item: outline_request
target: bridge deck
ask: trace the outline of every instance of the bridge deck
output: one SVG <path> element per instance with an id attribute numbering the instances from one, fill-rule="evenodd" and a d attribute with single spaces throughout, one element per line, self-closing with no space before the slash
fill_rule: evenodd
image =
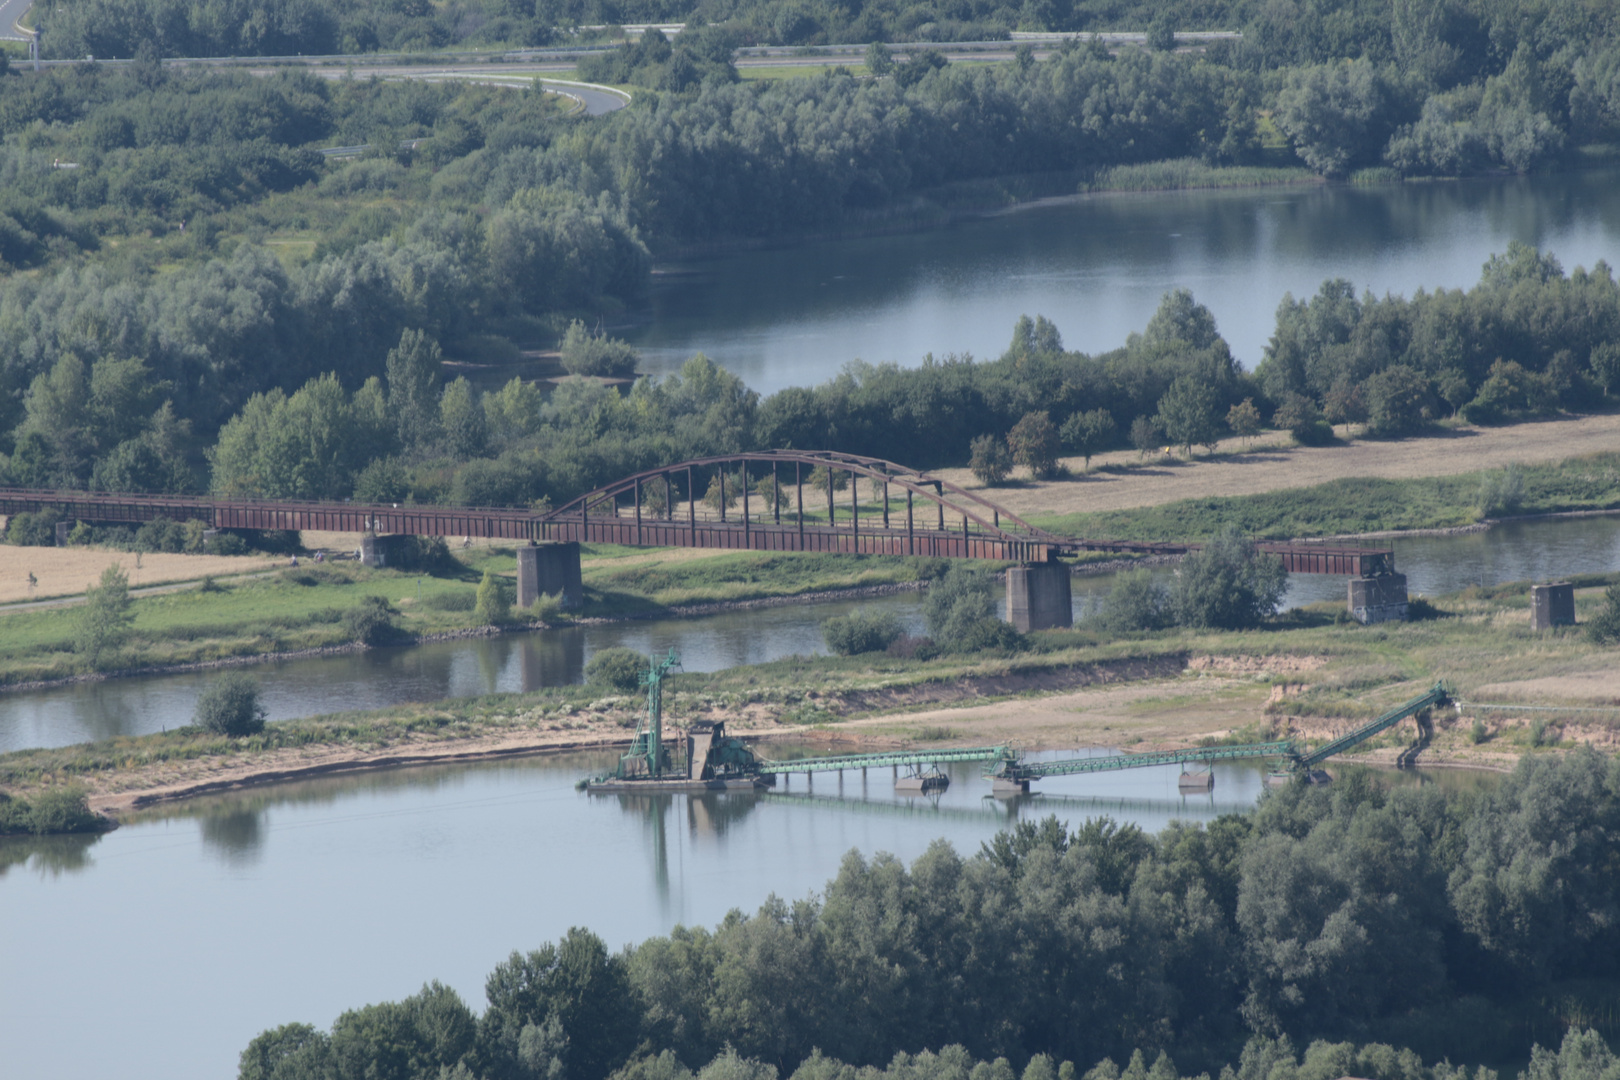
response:
<path id="1" fill-rule="evenodd" d="M 723 517 L 688 503 L 669 516 L 657 517 L 636 506 L 589 513 L 579 509 L 543 513 L 528 509 L 245 500 L 0 488 L 0 515 L 51 509 L 67 520 L 134 525 L 155 519 L 202 520 L 214 528 L 350 532 L 533 541 L 573 541 L 633 546 L 962 558 L 1036 563 L 1082 552 L 1179 555 L 1198 548 L 1197 543 L 1098 540 L 1057 536 L 1031 527 L 1012 528 L 1013 518 L 991 507 L 984 522 L 963 512 L 960 528 L 946 522 L 944 507 L 919 514 L 908 504 L 841 506 L 835 518 L 798 521 L 792 512 L 765 510 L 743 515 L 734 510 Z M 1257 546 L 1282 558 L 1289 573 L 1370 576 L 1391 571 L 1393 552 L 1381 549 L 1302 543 L 1263 542 Z"/>

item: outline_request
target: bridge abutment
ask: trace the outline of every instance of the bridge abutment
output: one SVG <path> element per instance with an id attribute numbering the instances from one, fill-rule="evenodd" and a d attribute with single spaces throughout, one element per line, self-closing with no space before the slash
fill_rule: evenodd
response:
<path id="1" fill-rule="evenodd" d="M 1531 586 L 1532 630 L 1543 630 L 1558 626 L 1576 625 L 1573 585 L 1567 581 Z"/>
<path id="2" fill-rule="evenodd" d="M 583 593 L 579 542 L 553 542 L 517 548 L 517 607 L 528 608 L 542 595 L 562 594 L 562 608 L 572 610 L 583 606 Z"/>
<path id="3" fill-rule="evenodd" d="M 1398 572 L 1374 576 L 1349 579 L 1348 588 L 1348 609 L 1351 616 L 1364 625 L 1388 621 L 1405 621 L 1408 614 L 1407 578 Z"/>
<path id="4" fill-rule="evenodd" d="M 399 560 L 400 545 L 408 541 L 409 537 L 396 534 L 377 535 L 372 533 L 366 533 L 361 535 L 360 548 L 360 560 L 363 565 L 370 567 L 384 567 L 396 564 Z"/>
<path id="5" fill-rule="evenodd" d="M 1015 566 L 1008 569 L 1006 584 L 1007 621 L 1021 632 L 1072 627 L 1072 609 L 1069 567 L 1060 561 Z"/>

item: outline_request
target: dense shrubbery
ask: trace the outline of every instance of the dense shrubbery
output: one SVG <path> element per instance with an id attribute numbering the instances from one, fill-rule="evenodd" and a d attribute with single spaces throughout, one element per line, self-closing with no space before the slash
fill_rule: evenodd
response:
<path id="1" fill-rule="evenodd" d="M 31 799 L 15 798 L 0 790 L 0 836 L 26 834 L 45 835 L 67 833 L 100 832 L 112 827 L 112 822 L 88 809 L 87 793 L 80 787 L 60 786 L 43 791 Z"/>
<path id="2" fill-rule="evenodd" d="M 345 634 L 354 642 L 374 646 L 392 644 L 401 633 L 393 620 L 398 611 L 382 596 L 364 596 L 356 604 L 343 612 L 341 619 Z"/>
<path id="3" fill-rule="evenodd" d="M 1162 1050 L 1184 1067 L 1213 1072 L 1230 1062 L 1230 1080 L 1330 1080 L 1344 1074 L 1406 1080 L 1464 1080 L 1451 1066 L 1422 1069 L 1430 1061 L 1512 1060 L 1535 1038 L 1557 1042 L 1564 1030 L 1560 1016 L 1603 1014 L 1620 974 L 1620 886 L 1607 868 L 1620 858 L 1620 764 L 1587 749 L 1568 756 L 1530 756 L 1490 795 L 1443 794 L 1436 784 L 1387 790 L 1351 774 L 1325 789 L 1305 785 L 1270 792 L 1251 814 L 1225 816 L 1206 826 L 1173 824 L 1157 836 L 1092 820 L 1072 832 L 1054 819 L 1001 833 L 979 853 L 964 858 L 941 841 L 911 865 L 851 853 L 822 893 L 789 903 L 773 898 L 751 917 L 736 911 L 713 928 L 680 928 L 618 954 L 574 929 L 557 944 L 511 957 L 487 981 L 488 1009 L 477 1017 L 450 992 L 431 984 L 420 996 L 344 1013 L 328 1036 L 300 1024 L 265 1032 L 243 1055 L 243 1077 L 437 1075 L 438 1067 L 471 1077 L 617 1076 L 620 1080 L 682 1080 L 686 1067 L 712 1062 L 703 1075 L 764 1079 L 799 1067 L 801 1080 L 854 1080 L 840 1065 L 893 1067 L 895 1080 L 1032 1080 L 1072 1077 L 1102 1059 L 1130 1062 L 1130 1080 L 1169 1080 L 1176 1066 L 1147 1066 Z M 1614 1060 L 1596 1046 L 1578 1046 L 1561 1062 L 1539 1053 L 1532 1063 L 1533 1080 L 1606 1076 Z M 1409 1047 L 1312 1045 L 1316 1039 L 1390 1043 Z M 1091 1080 L 1116 1080 L 1119 1064 L 1101 1065 Z M 1564 1071 L 1585 1054 L 1594 1071 Z M 962 1050 L 895 1059 L 959 1043 Z"/>
<path id="4" fill-rule="evenodd" d="M 902 636 L 903 630 L 897 617 L 891 612 L 856 611 L 844 616 L 835 616 L 824 621 L 821 626 L 823 637 L 829 648 L 839 655 L 846 656 L 886 650 Z"/>
<path id="5" fill-rule="evenodd" d="M 928 635 L 935 647 L 946 652 L 972 652 L 989 649 L 1015 650 L 1023 646 L 1024 639 L 1014 628 L 996 617 L 994 574 L 987 568 L 960 561 L 952 564 L 945 574 L 930 585 L 923 607 L 924 619 Z"/>
<path id="6" fill-rule="evenodd" d="M 595 653 L 585 667 L 585 677 L 588 684 L 626 692 L 633 692 L 642 685 L 642 677 L 650 669 L 647 657 L 633 650 L 625 648 L 608 648 Z"/>
<path id="7" fill-rule="evenodd" d="M 1287 585 L 1287 573 L 1279 557 L 1258 552 L 1250 541 L 1230 527 L 1182 560 L 1167 587 L 1147 569 L 1120 575 L 1094 619 L 1100 627 L 1118 631 L 1158 630 L 1173 625 L 1197 628 L 1242 629 L 1255 627 L 1276 614 Z"/>
<path id="8" fill-rule="evenodd" d="M 257 681 L 244 673 L 234 672 L 223 675 L 210 684 L 199 697 L 196 707 L 194 721 L 200 727 L 209 732 L 234 737 L 256 734 L 264 729 L 266 712 L 259 701 L 259 690 Z"/>

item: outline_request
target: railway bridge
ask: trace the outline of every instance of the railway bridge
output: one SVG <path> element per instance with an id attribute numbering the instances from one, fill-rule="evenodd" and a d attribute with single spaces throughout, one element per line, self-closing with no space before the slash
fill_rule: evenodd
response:
<path id="1" fill-rule="evenodd" d="M 479 537 L 529 543 L 519 549 L 519 603 L 526 606 L 540 592 L 563 592 L 566 604 L 580 602 L 579 544 L 972 558 L 1008 562 L 1009 619 L 1024 630 L 1070 624 L 1067 556 L 1096 551 L 1136 555 L 1181 555 L 1198 548 L 1198 543 L 1099 540 L 1059 535 L 1038 527 L 981 495 L 937 476 L 876 458 L 834 452 L 781 449 L 704 457 L 636 473 L 554 508 L 507 508 L 136 495 L 98 492 L 0 488 L 0 515 L 49 510 L 62 522 L 137 524 L 155 519 L 200 520 L 217 529 L 314 530 L 362 533 L 365 561 L 386 564 L 389 536 Z M 1339 575 L 1362 582 L 1363 608 L 1383 608 L 1382 617 L 1404 616 L 1405 584 L 1388 549 L 1265 541 L 1257 546 L 1280 557 L 1290 573 Z M 1351 584 L 1351 608 L 1356 611 L 1357 586 Z"/>

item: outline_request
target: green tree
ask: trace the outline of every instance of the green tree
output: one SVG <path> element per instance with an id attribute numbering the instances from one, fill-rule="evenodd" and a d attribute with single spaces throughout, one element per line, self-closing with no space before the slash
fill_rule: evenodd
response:
<path id="1" fill-rule="evenodd" d="M 1084 458 L 1084 467 L 1089 470 L 1091 457 L 1111 446 L 1117 436 L 1117 425 L 1112 415 L 1107 409 L 1096 409 L 1090 411 L 1073 413 L 1063 424 L 1060 432 L 1063 443 Z"/>
<path id="2" fill-rule="evenodd" d="M 1199 628 L 1242 629 L 1256 626 L 1276 613 L 1287 586 L 1287 572 L 1278 556 L 1260 553 L 1250 541 L 1230 527 L 1198 550 L 1190 553 L 1181 562 L 1171 592 L 1171 607 L 1179 624 Z"/>
<path id="3" fill-rule="evenodd" d="M 475 620 L 483 625 L 492 625 L 505 621 L 510 613 L 510 602 L 504 583 L 491 571 L 486 569 L 477 589 L 474 612 Z"/>
<path id="4" fill-rule="evenodd" d="M 217 443 L 208 455 L 213 465 L 214 492 L 226 497 L 241 496 L 305 499 L 336 499 L 351 493 L 354 473 L 362 465 L 368 448 L 362 445 L 363 432 L 334 372 L 311 380 L 288 398 L 279 389 L 252 396 L 241 411 L 222 428 Z"/>
<path id="5" fill-rule="evenodd" d="M 432 445 L 439 435 L 439 405 L 442 353 L 437 341 L 421 330 L 405 329 L 397 345 L 386 357 L 387 399 L 388 409 L 394 419 L 400 444 L 413 452 Z"/>
<path id="6" fill-rule="evenodd" d="M 1144 415 L 1136 418 L 1132 423 L 1130 430 L 1130 440 L 1133 447 L 1138 450 L 1140 457 L 1144 458 L 1164 446 L 1164 436 L 1159 424 L 1154 418 Z"/>
<path id="7" fill-rule="evenodd" d="M 1049 412 L 1041 410 L 1026 413 L 1008 433 L 1007 441 L 1014 463 L 1029 469 L 1032 475 L 1038 479 L 1056 475 L 1058 468 L 1059 439 L 1057 427 L 1052 423 Z"/>
<path id="8" fill-rule="evenodd" d="M 1276 121 L 1293 142 L 1297 154 L 1308 166 L 1327 176 L 1341 177 L 1357 166 L 1376 161 L 1393 128 L 1385 76 L 1365 57 L 1353 61 L 1343 60 L 1290 71 L 1286 85 L 1278 97 Z"/>
<path id="9" fill-rule="evenodd" d="M 1107 629 L 1117 631 L 1159 630 L 1173 623 L 1168 590 L 1146 569 L 1118 575 L 1096 620 Z"/>
<path id="10" fill-rule="evenodd" d="M 923 612 L 928 635 L 940 649 L 955 652 L 971 652 L 986 648 L 1016 648 L 1021 639 L 1013 628 L 995 616 L 994 579 L 988 569 L 958 561 L 953 563 L 944 576 L 932 583 L 928 589 Z"/>
<path id="11" fill-rule="evenodd" d="M 642 677 L 649 669 L 649 658 L 634 650 L 623 648 L 608 648 L 596 652 L 585 666 L 586 683 L 626 692 L 633 692 L 640 686 Z"/>
<path id="12" fill-rule="evenodd" d="M 575 319 L 568 327 L 560 346 L 560 358 L 563 366 L 570 374 L 623 379 L 634 378 L 640 355 L 625 342 L 589 332 L 581 321 Z"/>
<path id="13" fill-rule="evenodd" d="M 1173 445 L 1181 445 L 1190 458 L 1193 445 L 1213 446 L 1217 438 L 1216 410 L 1218 399 L 1215 389 L 1204 380 L 1185 374 L 1173 382 L 1158 403 L 1157 422 Z"/>
<path id="14" fill-rule="evenodd" d="M 1273 416 L 1273 426 L 1286 430 L 1302 445 L 1319 445 L 1332 440 L 1333 433 L 1314 400 L 1306 395 L 1291 391 L 1284 395 Z"/>
<path id="15" fill-rule="evenodd" d="M 257 681 L 244 673 L 230 672 L 213 681 L 198 698 L 193 723 L 209 732 L 234 737 L 256 734 L 263 730 L 267 714 L 259 699 L 259 687 Z"/>
<path id="16" fill-rule="evenodd" d="M 1252 445 L 1252 440 L 1261 430 L 1261 415 L 1252 398 L 1247 396 L 1243 401 L 1230 407 L 1226 417 L 1227 426 L 1235 436 L 1244 439 L 1248 445 Z"/>
<path id="17" fill-rule="evenodd" d="M 1597 346 L 1592 349 L 1589 362 L 1595 378 L 1608 395 L 1620 395 L 1620 343 L 1609 342 Z"/>
<path id="18" fill-rule="evenodd" d="M 134 621 L 128 578 L 120 565 L 114 563 L 105 568 L 97 585 L 87 589 L 84 603 L 78 614 L 74 648 L 84 657 L 91 668 L 99 667 L 109 650 L 114 649 L 126 639 Z"/>
<path id="19" fill-rule="evenodd" d="M 342 621 L 345 632 L 350 640 L 372 646 L 389 644 L 399 633 L 392 619 L 398 612 L 383 596 L 368 595 L 360 598 L 356 604 L 344 612 Z"/>
<path id="20" fill-rule="evenodd" d="M 993 486 L 1003 483 L 1011 470 L 1012 458 L 1004 442 L 993 435 L 985 434 L 972 439 L 969 469 L 982 484 Z"/>
<path id="21" fill-rule="evenodd" d="M 566 1040 L 566 1074 L 577 1077 L 606 1077 L 625 1061 L 636 1045 L 637 1014 L 628 1007 L 632 992 L 623 956 L 609 953 L 595 933 L 573 927 L 557 945 L 548 944 L 527 954 L 514 953 L 491 973 L 485 985 L 488 1005 L 482 1026 L 494 1055 L 510 1060 L 516 1057 L 524 1030 L 530 1026 L 543 1027 L 554 1015 Z"/>
<path id="22" fill-rule="evenodd" d="M 829 618 L 821 623 L 823 639 L 831 650 L 841 656 L 883 651 L 901 637 L 903 631 L 898 619 L 892 612 L 855 611 L 847 615 Z"/>
<path id="23" fill-rule="evenodd" d="M 1433 408 L 1433 391 L 1428 378 L 1409 366 L 1396 365 L 1370 376 L 1365 383 L 1369 427 L 1381 435 L 1404 435 L 1417 431 L 1429 423 Z"/>
<path id="24" fill-rule="evenodd" d="M 462 375 L 445 386 L 439 402 L 439 421 L 444 437 L 446 449 L 454 456 L 464 459 L 477 456 L 484 451 L 486 443 L 485 412 L 476 399 L 474 390 L 466 378 Z"/>
<path id="25" fill-rule="evenodd" d="M 866 50 L 864 60 L 868 72 L 875 77 L 881 78 L 893 72 L 894 64 L 892 53 L 882 41 L 875 40 L 870 42 Z"/>
<path id="26" fill-rule="evenodd" d="M 1588 638 L 1596 644 L 1611 644 L 1620 642 L 1620 583 L 1606 587 L 1603 608 L 1587 622 L 1586 631 Z"/>

